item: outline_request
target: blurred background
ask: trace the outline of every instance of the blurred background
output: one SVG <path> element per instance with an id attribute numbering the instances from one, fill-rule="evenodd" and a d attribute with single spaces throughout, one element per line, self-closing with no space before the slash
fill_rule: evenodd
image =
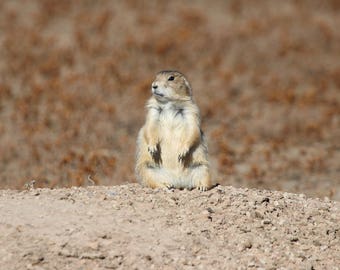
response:
<path id="1" fill-rule="evenodd" d="M 0 1 L 0 188 L 21 188 L 34 178 L 36 187 L 61 187 L 94 185 L 112 185 L 136 181 L 134 174 L 135 143 L 137 134 L 145 119 L 144 105 L 150 94 L 150 85 L 156 73 L 164 69 L 175 69 L 184 73 L 193 87 L 195 100 L 200 107 L 204 130 L 208 140 L 214 180 L 221 184 L 241 187 L 275 189 L 340 200 L 340 2 L 336 0 L 322 1 L 313 0 L 297 1 L 149 1 L 41 0 L 19 1 Z"/>

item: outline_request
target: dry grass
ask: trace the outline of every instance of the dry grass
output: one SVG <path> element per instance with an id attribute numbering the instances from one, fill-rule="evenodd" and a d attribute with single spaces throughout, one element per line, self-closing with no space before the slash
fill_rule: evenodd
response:
<path id="1" fill-rule="evenodd" d="M 207 3 L 199 2 L 184 5 L 179 1 L 161 1 L 153 2 L 131 1 L 118 2 L 102 1 L 4 1 L 0 2 L 0 187 L 21 188 L 28 180 L 36 179 L 36 186 L 59 186 L 86 185 L 89 174 L 96 184 L 115 184 L 135 181 L 133 173 L 136 135 L 144 120 L 143 105 L 149 94 L 149 86 L 155 73 L 162 69 L 175 68 L 185 73 L 193 85 L 195 97 L 200 107 L 209 143 L 215 177 L 220 183 L 240 186 L 261 187 L 307 193 L 314 196 L 329 196 L 340 199 L 339 183 L 340 93 L 340 34 L 337 28 L 340 23 L 337 0 L 322 4 L 318 1 L 249 2 L 237 1 Z"/>

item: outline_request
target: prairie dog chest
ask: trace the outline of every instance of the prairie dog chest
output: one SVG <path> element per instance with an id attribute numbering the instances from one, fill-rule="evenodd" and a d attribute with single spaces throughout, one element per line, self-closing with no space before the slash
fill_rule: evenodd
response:
<path id="1" fill-rule="evenodd" d="M 159 108 L 159 130 L 163 138 L 175 138 L 183 136 L 184 131 L 188 120 L 186 116 L 186 112 L 184 108 L 177 107 L 170 105 L 166 105 L 164 106 Z"/>

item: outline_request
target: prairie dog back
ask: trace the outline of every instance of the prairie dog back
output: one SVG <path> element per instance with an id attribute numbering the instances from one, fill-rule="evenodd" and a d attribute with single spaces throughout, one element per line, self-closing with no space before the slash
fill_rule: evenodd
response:
<path id="1" fill-rule="evenodd" d="M 161 71 L 156 76 L 151 88 L 152 94 L 146 105 L 147 112 L 146 121 L 138 135 L 137 142 L 136 165 L 136 175 L 138 180 L 144 185 L 154 188 L 158 187 L 175 188 L 197 188 L 204 191 L 211 187 L 208 157 L 208 152 L 206 142 L 200 126 L 200 117 L 199 110 L 192 97 L 192 90 L 189 83 L 182 73 L 175 71 Z"/>

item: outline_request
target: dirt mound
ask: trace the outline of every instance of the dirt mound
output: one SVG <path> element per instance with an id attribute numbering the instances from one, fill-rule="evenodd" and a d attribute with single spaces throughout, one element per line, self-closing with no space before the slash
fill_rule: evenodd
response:
<path id="1" fill-rule="evenodd" d="M 247 269 L 251 268 L 274 269 L 339 269 L 340 261 L 340 203 L 328 200 L 311 199 L 301 195 L 271 191 L 256 190 L 219 186 L 207 192 L 180 190 L 169 191 L 148 189 L 135 184 L 118 186 L 59 189 L 32 189 L 28 191 L 16 191 L 6 190 L 0 191 L 0 261 L 1 269 L 85 269 L 196 269 Z"/>

